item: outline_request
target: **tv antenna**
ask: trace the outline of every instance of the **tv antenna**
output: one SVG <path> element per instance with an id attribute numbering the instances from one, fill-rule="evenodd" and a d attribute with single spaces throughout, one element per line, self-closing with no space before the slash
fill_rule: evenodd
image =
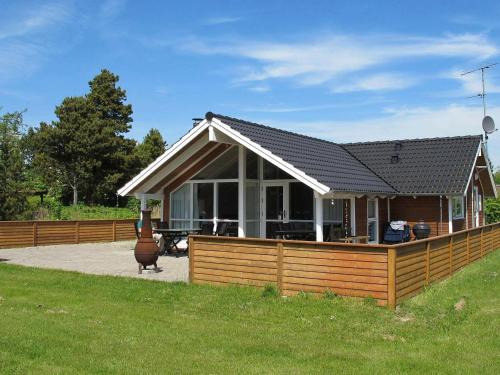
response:
<path id="1" fill-rule="evenodd" d="M 468 98 L 478 97 L 482 97 L 483 109 L 483 115 L 482 126 L 484 131 L 485 137 L 485 146 L 487 151 L 487 145 L 488 135 L 496 131 L 494 121 L 492 117 L 486 115 L 486 101 L 485 96 L 486 98 L 485 81 L 485 70 L 493 67 L 499 64 L 498 62 L 490 64 L 465 72 L 460 75 L 464 76 L 481 70 L 482 93 L 475 95 Z"/>

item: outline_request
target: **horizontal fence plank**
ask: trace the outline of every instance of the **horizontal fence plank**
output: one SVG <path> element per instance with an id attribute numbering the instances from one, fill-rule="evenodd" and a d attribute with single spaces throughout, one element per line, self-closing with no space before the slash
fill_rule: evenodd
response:
<path id="1" fill-rule="evenodd" d="M 215 285 L 240 284 L 262 287 L 267 282 L 277 285 L 282 295 L 291 295 L 301 292 L 320 294 L 330 290 L 340 295 L 359 297 L 374 297 L 384 304 L 398 302 L 420 293 L 427 284 L 445 278 L 498 246 L 500 226 L 493 226 L 474 229 L 398 245 L 380 246 L 341 244 L 343 243 L 321 243 L 301 241 L 248 239 L 206 236 L 191 236 L 190 261 L 192 261 L 192 281 L 196 283 L 209 283 Z M 396 255 L 392 264 L 394 277 L 389 275 L 388 262 L 388 252 L 391 248 L 396 250 Z M 393 300 L 389 299 L 389 278 L 394 281 L 392 290 Z"/>
<path id="2" fill-rule="evenodd" d="M 28 221 L 0 222 L 0 248 L 42 245 L 72 244 L 82 242 L 110 242 L 114 239 L 119 240 L 127 240 L 136 238 L 133 219 L 125 219 L 123 220 L 92 220 L 70 221 Z"/>

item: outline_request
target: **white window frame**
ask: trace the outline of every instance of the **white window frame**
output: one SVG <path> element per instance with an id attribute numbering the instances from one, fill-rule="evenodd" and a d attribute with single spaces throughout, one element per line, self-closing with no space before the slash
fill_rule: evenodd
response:
<path id="1" fill-rule="evenodd" d="M 375 233 L 375 239 L 371 241 L 366 241 L 370 244 L 378 244 L 379 242 L 379 213 L 378 198 L 368 198 L 367 201 L 367 235 L 369 235 L 369 227 L 370 223 L 375 223 L 376 230 Z M 369 205 L 371 201 L 373 201 L 375 206 L 375 217 L 370 217 L 368 216 L 369 212 Z"/>
<path id="2" fill-rule="evenodd" d="M 462 196 L 454 196 L 450 199 L 452 199 L 452 218 L 453 220 L 464 219 L 464 200 Z M 456 213 L 456 203 L 459 202 L 460 206 L 459 205 L 460 210 Z"/>

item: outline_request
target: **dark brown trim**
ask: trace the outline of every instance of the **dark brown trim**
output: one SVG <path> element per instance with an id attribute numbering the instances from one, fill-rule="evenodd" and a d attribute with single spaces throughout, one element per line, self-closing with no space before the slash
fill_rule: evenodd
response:
<path id="1" fill-rule="evenodd" d="M 210 142 L 204 146 L 171 172 L 152 187 L 152 188 L 148 189 L 147 193 L 155 193 L 169 183 L 169 181 L 183 173 L 184 169 L 185 170 L 197 160 L 205 155 L 217 147 L 217 143 Z"/>
<path id="2" fill-rule="evenodd" d="M 156 175 L 156 173 L 152 173 L 148 176 L 130 191 L 127 195 L 130 195 L 136 192 L 149 181 Z M 160 165 L 156 167 L 156 171 L 160 168 L 162 168 L 167 162 L 171 162 L 177 159 L 182 153 L 177 153 L 170 159 L 165 161 Z M 204 132 L 203 132 L 199 134 L 199 135 L 186 145 L 185 144 L 184 148 L 188 148 L 198 141 L 204 136 Z"/>

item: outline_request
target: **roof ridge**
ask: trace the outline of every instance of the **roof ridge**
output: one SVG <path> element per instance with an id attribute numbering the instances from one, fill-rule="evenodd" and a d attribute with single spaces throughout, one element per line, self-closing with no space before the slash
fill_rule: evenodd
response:
<path id="1" fill-rule="evenodd" d="M 322 142 L 339 146 L 342 146 L 339 143 L 316 137 L 283 129 L 270 126 L 241 119 L 223 115 L 218 114 L 214 114 L 214 118 L 220 118 L 252 125 L 268 129 L 275 130 L 293 135 Z"/>
<path id="2" fill-rule="evenodd" d="M 478 138 L 482 139 L 482 135 L 477 134 L 475 135 L 449 136 L 445 137 L 439 137 L 417 138 L 410 138 L 402 139 L 386 140 L 370 141 L 360 142 L 356 142 L 338 143 L 342 146 L 354 145 L 377 144 L 385 143 L 408 142 L 425 142 L 432 141 L 453 140 L 457 139 Z"/>
<path id="3" fill-rule="evenodd" d="M 383 182 L 397 193 L 399 191 L 389 183 L 377 173 L 374 171 L 358 158 L 355 156 L 344 147 L 340 144 L 335 142 L 326 140 L 319 138 L 314 137 L 277 128 L 249 121 L 231 117 L 217 114 L 214 114 L 214 117 L 224 119 L 231 121 L 236 121 L 244 124 L 248 124 L 259 127 L 278 131 L 313 140 L 337 146 L 358 162 L 377 177 Z"/>

